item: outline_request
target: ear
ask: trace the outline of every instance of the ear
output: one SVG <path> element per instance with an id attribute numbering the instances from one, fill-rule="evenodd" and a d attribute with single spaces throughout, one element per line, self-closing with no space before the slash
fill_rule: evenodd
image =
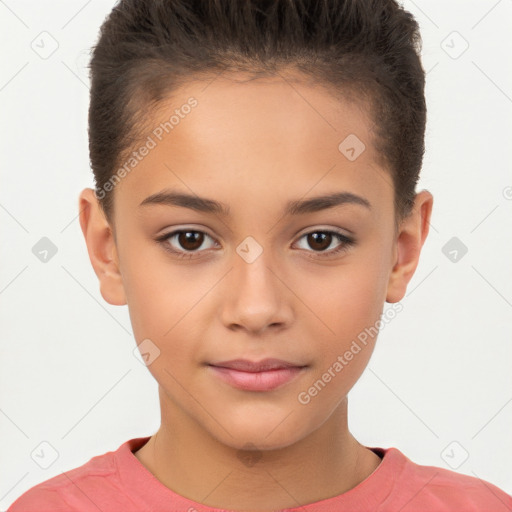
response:
<path id="1" fill-rule="evenodd" d="M 405 295 L 407 286 L 417 267 L 419 260 L 421 249 L 428 234 L 433 203 L 433 197 L 431 193 L 426 190 L 419 192 L 416 196 L 413 208 L 409 216 L 405 218 L 400 226 L 395 245 L 395 263 L 389 278 L 387 291 L 386 302 L 393 303 L 400 301 Z"/>
<path id="2" fill-rule="evenodd" d="M 112 305 L 123 305 L 127 304 L 121 275 L 119 267 L 119 262 L 116 244 L 113 232 L 106 218 L 93 189 L 87 188 L 80 193 L 79 200 L 79 215 L 80 225 L 85 239 L 90 260 L 100 283 L 100 292 L 105 301 Z"/>

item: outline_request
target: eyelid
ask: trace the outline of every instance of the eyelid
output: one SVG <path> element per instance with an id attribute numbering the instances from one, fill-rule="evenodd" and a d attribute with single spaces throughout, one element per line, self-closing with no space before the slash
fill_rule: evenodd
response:
<path id="1" fill-rule="evenodd" d="M 299 237 L 305 236 L 304 235 L 316 232 L 334 232 L 348 237 L 349 238 L 355 234 L 354 232 L 346 228 L 341 228 L 333 226 L 319 225 L 312 228 L 308 228 L 304 231 L 299 231 L 294 237 L 300 236 Z M 348 234 L 344 233 L 347 232 Z"/>
<path id="2" fill-rule="evenodd" d="M 338 241 L 342 244 L 336 248 L 326 251 L 313 251 L 305 250 L 309 257 L 326 257 L 333 256 L 348 249 L 357 243 L 353 236 L 343 233 L 342 228 L 334 227 L 319 226 L 309 228 L 306 231 L 297 233 L 294 237 L 295 240 L 294 245 L 307 235 L 319 232 L 325 232 L 339 236 Z M 197 257 L 194 255 L 211 251 L 213 249 L 207 249 L 192 251 L 177 250 L 172 248 L 168 241 L 175 236 L 184 232 L 190 231 L 203 234 L 209 237 L 217 244 L 218 243 L 215 237 L 208 233 L 207 228 L 199 227 L 184 226 L 175 228 L 156 237 L 156 241 L 164 245 L 166 250 L 177 256 L 187 257 L 190 259 Z M 354 232 L 345 228 L 345 230 L 352 234 Z"/>
<path id="3" fill-rule="evenodd" d="M 157 236 L 156 241 L 165 245 L 166 245 L 166 249 L 173 253 L 186 254 L 192 255 L 197 254 L 208 251 L 210 249 L 206 249 L 194 251 L 190 251 L 176 250 L 170 247 L 169 240 L 182 233 L 187 231 L 199 233 L 203 234 L 210 238 L 214 243 L 218 245 L 216 238 L 210 234 L 203 228 L 197 228 L 188 226 L 176 228 Z"/>
<path id="4" fill-rule="evenodd" d="M 324 231 L 335 232 L 339 234 L 344 235 L 350 238 L 351 236 L 355 235 L 354 231 L 347 228 L 341 228 L 333 226 L 322 225 L 318 225 L 310 228 L 304 228 L 304 231 L 300 230 L 294 234 L 294 238 L 315 232 Z M 200 226 L 201 227 L 183 225 L 172 229 L 157 236 L 157 238 L 161 238 L 169 236 L 178 232 L 187 231 L 192 231 L 204 233 L 213 239 L 216 237 L 209 233 L 208 229 L 204 227 Z"/>

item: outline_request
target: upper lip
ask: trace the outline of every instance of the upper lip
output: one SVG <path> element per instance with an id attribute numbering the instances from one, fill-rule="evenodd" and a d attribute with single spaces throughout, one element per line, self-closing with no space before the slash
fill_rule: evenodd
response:
<path id="1" fill-rule="evenodd" d="M 214 363 L 210 363 L 211 366 L 221 367 L 233 369 L 240 371 L 251 372 L 258 372 L 294 367 L 301 367 L 305 366 L 274 358 L 268 358 L 257 362 L 244 359 L 238 359 Z"/>

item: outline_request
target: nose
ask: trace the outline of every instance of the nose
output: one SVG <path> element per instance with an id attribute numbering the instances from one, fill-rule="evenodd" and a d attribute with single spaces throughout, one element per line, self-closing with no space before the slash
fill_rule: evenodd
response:
<path id="1" fill-rule="evenodd" d="M 293 310 L 291 302 L 293 295 L 272 263 L 264 250 L 257 258 L 250 262 L 241 257 L 237 257 L 225 283 L 221 305 L 222 322 L 229 329 L 244 329 L 254 334 L 260 334 L 270 328 L 275 329 L 282 329 L 291 323 L 293 316 Z"/>

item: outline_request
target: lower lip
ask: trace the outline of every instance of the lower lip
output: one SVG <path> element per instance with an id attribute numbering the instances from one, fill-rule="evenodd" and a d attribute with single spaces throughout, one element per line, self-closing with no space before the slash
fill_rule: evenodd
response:
<path id="1" fill-rule="evenodd" d="M 209 366 L 220 379 L 229 384 L 239 389 L 253 391 L 269 391 L 277 388 L 289 382 L 297 376 L 306 367 L 295 367 L 285 368 L 267 371 L 255 372 L 250 372 L 240 371 L 228 368 L 212 366 Z"/>

